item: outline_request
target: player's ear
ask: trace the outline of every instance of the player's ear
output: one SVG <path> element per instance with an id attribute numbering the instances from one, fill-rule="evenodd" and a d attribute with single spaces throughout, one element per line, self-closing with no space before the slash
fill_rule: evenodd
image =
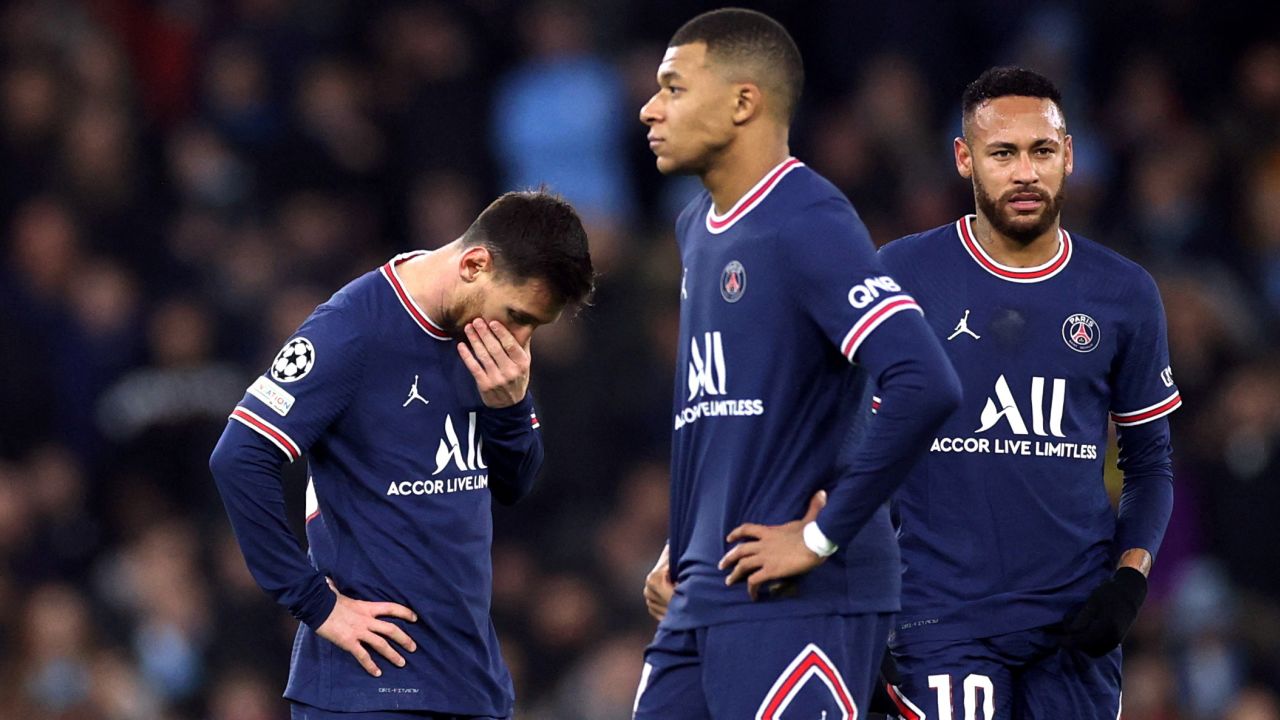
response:
<path id="1" fill-rule="evenodd" d="M 753 83 L 743 83 L 735 85 L 733 121 L 735 125 L 743 124 L 762 111 L 762 94 L 759 87 Z"/>
<path id="2" fill-rule="evenodd" d="M 464 250 L 459 260 L 459 275 L 464 282 L 472 282 L 478 279 L 483 273 L 492 271 L 493 266 L 493 257 L 489 250 L 481 244 Z"/>
<path id="3" fill-rule="evenodd" d="M 960 176 L 967 179 L 972 177 L 972 155 L 969 147 L 964 137 L 956 137 L 953 141 L 954 158 L 957 170 Z"/>
<path id="4" fill-rule="evenodd" d="M 1065 174 L 1068 176 L 1072 174 L 1074 161 L 1072 136 L 1068 134 L 1064 139 L 1064 151 Z"/>

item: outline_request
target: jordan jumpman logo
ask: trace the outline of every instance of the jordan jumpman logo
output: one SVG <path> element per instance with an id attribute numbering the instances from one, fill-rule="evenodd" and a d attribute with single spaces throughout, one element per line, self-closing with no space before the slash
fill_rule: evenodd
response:
<path id="1" fill-rule="evenodd" d="M 418 383 L 419 376 L 415 375 L 414 381 L 411 387 L 409 395 L 402 407 L 406 407 L 415 399 L 422 401 L 424 405 L 429 403 L 429 401 L 419 394 Z"/>
<path id="2" fill-rule="evenodd" d="M 971 311 L 967 308 L 952 334 L 947 337 L 947 340 L 952 340 L 962 334 L 967 334 L 977 341 L 981 337 L 973 332 L 968 326 L 967 322 Z"/>

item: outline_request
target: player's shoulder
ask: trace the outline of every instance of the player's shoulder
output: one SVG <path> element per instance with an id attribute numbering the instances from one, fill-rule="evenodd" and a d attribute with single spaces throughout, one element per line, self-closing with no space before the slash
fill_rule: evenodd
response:
<path id="1" fill-rule="evenodd" d="M 789 213 L 804 211 L 832 212 L 838 214 L 846 214 L 856 217 L 856 211 L 852 204 L 840 189 L 816 171 L 804 164 L 800 164 L 791 172 L 779 186 L 780 208 Z"/>
<path id="2" fill-rule="evenodd" d="M 389 263 L 364 273 L 349 282 L 333 294 L 321 307 L 326 307 L 332 310 L 352 314 L 373 312 L 379 299 L 386 295 L 386 290 L 390 284 L 387 274 L 390 268 Z"/>
<path id="3" fill-rule="evenodd" d="M 825 178 L 807 166 L 801 165 L 788 175 L 785 182 L 780 185 L 778 202 L 769 209 L 775 223 L 783 235 L 799 234 L 811 241 L 817 239 L 842 240 L 841 233 L 832 230 L 846 229 L 865 234 L 865 229 L 853 205 L 839 189 Z"/>
<path id="4" fill-rule="evenodd" d="M 394 275 L 390 272 L 394 260 L 367 272 L 352 280 L 334 293 L 312 313 L 309 324 L 325 326 L 345 335 L 365 335 L 375 331 L 378 317 L 384 316 L 383 305 L 395 302 Z"/>
<path id="5" fill-rule="evenodd" d="M 934 228 L 900 237 L 889 242 L 880 248 L 880 254 L 883 259 L 888 260 L 903 258 L 935 257 L 940 244 L 956 241 L 956 234 L 955 223 L 949 223 Z"/>
<path id="6" fill-rule="evenodd" d="M 270 371 L 272 379 L 284 382 L 296 382 L 312 371 L 311 366 L 321 357 L 319 375 L 326 375 L 336 368 L 348 368 L 358 364 L 371 345 L 370 339 L 377 334 L 376 310 L 372 308 L 374 289 L 372 282 L 374 271 L 353 280 L 316 307 L 290 338 L 277 356 Z M 342 362 L 334 363 L 335 358 Z"/>
<path id="7" fill-rule="evenodd" d="M 1093 275 L 1105 278 L 1107 283 L 1121 289 L 1143 294 L 1155 290 L 1155 281 L 1151 274 L 1140 264 L 1117 251 L 1098 242 L 1065 229 L 1072 244 L 1073 262 L 1078 261 L 1084 271 Z"/>

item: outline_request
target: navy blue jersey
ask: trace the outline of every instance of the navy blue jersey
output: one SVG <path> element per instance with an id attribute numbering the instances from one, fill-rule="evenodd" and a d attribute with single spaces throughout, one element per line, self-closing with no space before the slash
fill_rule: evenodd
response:
<path id="1" fill-rule="evenodd" d="M 892 242 L 881 250 L 883 263 L 924 306 L 928 321 L 946 349 L 964 388 L 963 404 L 939 430 L 928 454 L 894 496 L 904 563 L 902 607 L 894 643 L 988 637 L 1056 622 L 1110 574 L 1115 558 L 1116 517 L 1102 481 L 1109 420 L 1121 430 L 1122 457 L 1126 429 L 1159 422 L 1182 403 L 1169 368 L 1164 312 L 1154 281 L 1140 266 L 1095 243 L 1062 230 L 1056 255 L 1040 267 L 1017 269 L 997 264 L 976 241 L 970 218 Z M 1156 545 L 1168 511 L 1152 521 Z"/>
<path id="2" fill-rule="evenodd" d="M 348 653 L 315 635 L 321 616 L 299 626 L 286 697 L 320 708 L 344 711 L 423 710 L 470 715 L 505 716 L 513 707 L 513 689 L 489 614 L 491 590 L 491 491 L 497 496 L 530 479 L 542 454 L 531 399 L 499 411 L 485 407 L 452 339 L 428 318 L 402 286 L 395 267 L 416 254 L 401 255 L 346 286 L 308 318 L 231 414 L 231 419 L 261 436 L 292 462 L 306 454 L 309 472 L 307 532 L 313 568 L 354 599 L 400 603 L 414 609 L 420 620 L 412 624 L 385 618 L 403 627 L 418 645 L 415 653 L 403 652 L 407 667 L 399 668 L 375 654 L 383 676 L 369 676 Z M 247 558 L 261 583 L 293 559 L 263 555 L 255 524 L 237 521 L 253 510 L 239 507 L 223 492 Z"/>
<path id="3" fill-rule="evenodd" d="M 676 226 L 683 268 L 671 477 L 670 558 L 677 589 L 662 627 L 684 629 L 734 621 L 798 615 L 893 611 L 898 607 L 899 557 L 885 503 L 876 501 L 850 537 L 838 537 L 842 501 L 835 491 L 818 524 L 842 549 L 818 567 L 753 604 L 743 585 L 726 587 L 717 563 L 729 548 L 725 536 L 742 522 L 776 525 L 799 519 L 816 491 L 837 485 L 843 471 L 839 464 L 840 449 L 858 444 L 866 421 L 867 374 L 853 361 L 870 335 L 893 317 L 915 316 L 921 341 L 933 343 L 919 318 L 919 307 L 882 268 L 868 234 L 847 200 L 832 185 L 792 157 L 769 173 L 725 215 L 716 215 L 710 195 L 705 192 L 683 212 Z"/>

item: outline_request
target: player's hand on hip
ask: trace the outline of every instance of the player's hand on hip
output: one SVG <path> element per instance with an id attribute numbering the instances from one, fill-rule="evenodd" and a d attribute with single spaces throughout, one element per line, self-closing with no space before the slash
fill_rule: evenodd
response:
<path id="1" fill-rule="evenodd" d="M 670 577 L 669 556 L 669 544 L 665 544 L 656 564 L 646 577 L 643 593 L 646 606 L 650 615 L 660 621 L 664 618 L 675 589 L 675 584 Z"/>
<path id="2" fill-rule="evenodd" d="M 317 635 L 351 654 L 370 676 L 381 677 L 382 671 L 373 660 L 370 650 L 374 650 L 398 667 L 404 667 L 406 662 L 388 640 L 394 641 L 410 653 L 416 651 L 416 644 L 402 628 L 380 617 L 394 617 L 410 622 L 417 622 L 417 615 L 409 608 L 392 602 L 371 602 L 352 599 L 339 592 L 330 580 L 329 585 L 337 596 L 337 601 L 330 615 L 316 631 Z"/>
<path id="3" fill-rule="evenodd" d="M 826 493 L 820 490 L 811 500 L 805 516 L 799 520 L 775 526 L 746 523 L 735 528 L 727 537 L 727 543 L 739 543 L 728 551 L 718 564 L 720 570 L 732 569 L 726 579 L 727 586 L 746 579 L 748 593 L 753 601 L 757 599 L 761 588 L 777 581 L 809 572 L 824 560 L 806 545 L 803 538 L 803 527 L 816 518 L 826 502 Z"/>
<path id="4" fill-rule="evenodd" d="M 466 324 L 464 331 L 469 343 L 458 343 L 458 351 L 464 363 L 475 379 L 483 402 L 490 408 L 502 408 L 514 405 L 524 400 L 529 381 L 531 359 L 529 341 L 522 345 L 502 323 L 478 318 Z"/>

